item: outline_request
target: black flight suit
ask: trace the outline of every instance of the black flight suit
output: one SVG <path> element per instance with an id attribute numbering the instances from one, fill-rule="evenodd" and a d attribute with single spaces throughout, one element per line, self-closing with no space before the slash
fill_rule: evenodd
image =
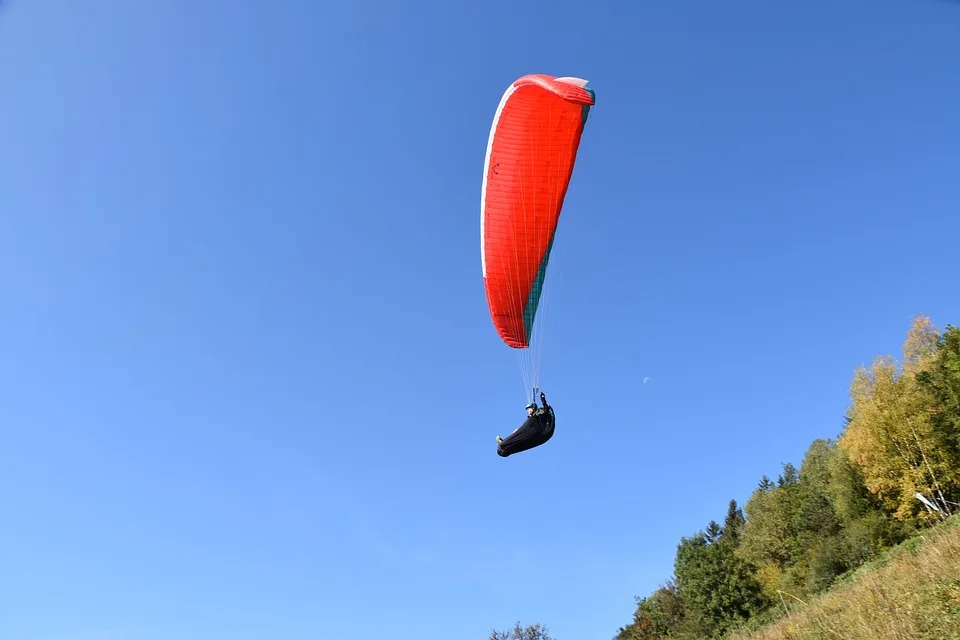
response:
<path id="1" fill-rule="evenodd" d="M 555 426 L 555 416 L 553 408 L 546 403 L 545 395 L 541 392 L 540 397 L 543 406 L 534 410 L 533 414 L 528 417 L 524 423 L 509 436 L 498 443 L 497 452 L 499 456 L 505 457 L 540 446 L 552 438 Z"/>

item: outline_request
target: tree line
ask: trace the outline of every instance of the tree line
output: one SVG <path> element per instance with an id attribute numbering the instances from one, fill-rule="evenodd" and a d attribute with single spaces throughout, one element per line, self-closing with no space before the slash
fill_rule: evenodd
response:
<path id="1" fill-rule="evenodd" d="M 816 439 L 807 450 L 799 467 L 787 462 L 775 480 L 764 475 L 743 508 L 731 499 L 723 523 L 712 521 L 702 530 L 681 539 L 676 549 L 673 575 L 649 596 L 638 598 L 632 621 L 619 629 L 613 640 L 687 640 L 722 637 L 736 629 L 770 620 L 790 602 L 802 601 L 829 588 L 839 577 L 916 532 L 960 510 L 960 328 L 948 325 L 943 331 L 937 330 L 926 316 L 914 319 L 903 345 L 902 360 L 883 355 L 854 373 L 848 406 L 840 435 L 835 439 Z M 519 627 L 513 637 L 525 637 Z"/>

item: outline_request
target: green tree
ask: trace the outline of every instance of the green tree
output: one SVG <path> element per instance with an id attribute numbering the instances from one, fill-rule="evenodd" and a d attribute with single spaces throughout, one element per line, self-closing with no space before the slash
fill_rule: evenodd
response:
<path id="1" fill-rule="evenodd" d="M 788 463 L 775 485 L 765 477 L 745 505 L 746 521 L 740 532 L 740 542 L 737 553 L 745 560 L 758 569 L 758 578 L 771 595 L 780 588 L 783 570 L 790 565 L 794 557 L 792 543 L 793 504 L 797 483 L 795 468 Z"/>
<path id="2" fill-rule="evenodd" d="M 778 598 L 778 590 L 798 596 L 815 594 L 829 586 L 838 575 L 872 557 L 885 541 L 898 537 L 886 518 L 878 517 L 878 507 L 859 474 L 845 453 L 834 441 L 819 439 L 810 444 L 798 471 L 791 463 L 785 464 L 776 486 L 763 480 L 746 505 L 747 522 L 743 528 L 738 553 L 757 568 L 757 577 L 769 598 Z"/>
<path id="3" fill-rule="evenodd" d="M 710 521 L 704 533 L 706 539 L 708 543 L 713 543 L 717 541 L 720 537 L 722 530 L 719 524 L 714 521 Z"/>
<path id="4" fill-rule="evenodd" d="M 488 640 L 554 640 L 548 635 L 547 628 L 538 623 L 524 627 L 518 621 L 512 629 L 501 631 L 492 631 Z"/>
<path id="5" fill-rule="evenodd" d="M 793 486 L 799 482 L 799 475 L 794 465 L 788 462 L 783 465 L 783 471 L 778 478 L 777 486 L 781 488 Z"/>
<path id="6" fill-rule="evenodd" d="M 758 487 L 759 491 L 771 491 L 775 486 L 768 476 L 763 475 Z"/>
<path id="7" fill-rule="evenodd" d="M 740 539 L 740 533 L 745 523 L 745 518 L 742 510 L 734 499 L 731 499 L 728 505 L 728 511 L 724 521 L 722 535 L 731 541 L 735 547 L 739 545 Z"/>
<path id="8" fill-rule="evenodd" d="M 686 629 L 687 623 L 683 599 L 673 580 L 660 587 L 649 597 L 637 599 L 637 606 L 632 624 L 621 628 L 613 640 L 657 640 L 665 638 L 681 638 L 689 636 Z"/>
<path id="9" fill-rule="evenodd" d="M 789 527 L 792 541 L 791 581 L 806 594 L 816 593 L 829 585 L 837 575 L 846 570 L 837 536 L 841 530 L 842 524 L 838 518 L 831 497 L 832 479 L 830 460 L 833 455 L 833 446 L 826 440 L 815 440 L 808 449 L 801 465 L 796 491 L 796 499 Z"/>
<path id="10" fill-rule="evenodd" d="M 761 586 L 754 575 L 754 568 L 736 553 L 739 533 L 744 523 L 735 501 L 731 502 L 724 528 L 711 521 L 706 532 L 702 531 L 689 538 L 684 537 L 678 546 L 675 562 L 675 577 L 678 590 L 683 599 L 685 618 L 698 637 L 719 637 L 728 630 L 764 609 L 766 605 Z"/>
<path id="11" fill-rule="evenodd" d="M 824 490 L 828 495 L 835 514 L 842 526 L 847 526 L 866 514 L 879 509 L 879 504 L 868 489 L 861 474 L 845 450 L 839 447 L 835 441 L 823 441 L 828 449 L 823 465 L 822 473 L 826 476 Z"/>
<path id="12" fill-rule="evenodd" d="M 947 325 L 946 330 L 937 337 L 937 350 L 926 367 L 917 372 L 916 376 L 919 386 L 934 397 L 938 405 L 931 418 L 931 424 L 937 435 L 937 439 L 944 449 L 944 454 L 952 460 L 956 468 L 960 468 L 960 327 Z M 950 502 L 960 502 L 960 498 L 954 497 Z"/>

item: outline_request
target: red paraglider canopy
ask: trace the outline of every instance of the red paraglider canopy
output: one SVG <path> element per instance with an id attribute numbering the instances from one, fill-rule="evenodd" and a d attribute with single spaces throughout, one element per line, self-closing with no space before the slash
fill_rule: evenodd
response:
<path id="1" fill-rule="evenodd" d="M 498 335 L 510 347 L 520 349 L 528 348 L 559 218 L 576 158 L 583 129 L 591 107 L 595 104 L 595 95 L 582 79 L 534 74 L 521 77 L 507 88 L 496 111 L 490 132 L 484 166 L 481 201 L 481 260 L 488 307 Z"/>

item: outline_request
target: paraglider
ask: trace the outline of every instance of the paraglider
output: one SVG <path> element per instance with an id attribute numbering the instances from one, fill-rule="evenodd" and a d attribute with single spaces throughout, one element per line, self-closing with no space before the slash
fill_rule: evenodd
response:
<path id="1" fill-rule="evenodd" d="M 481 194 L 481 264 L 488 309 L 496 331 L 503 343 L 520 353 L 525 386 L 530 391 L 527 421 L 506 439 L 498 439 L 498 453 L 504 457 L 543 444 L 552 437 L 555 423 L 554 411 L 541 392 L 542 408 L 536 408 L 535 395 L 539 387 L 539 347 L 535 330 L 548 265 L 558 224 L 586 121 L 595 100 L 594 91 L 586 87 L 587 81 L 579 78 L 529 74 L 513 82 L 504 93 L 494 115 L 485 156 Z"/>
<path id="2" fill-rule="evenodd" d="M 552 438 L 555 425 L 555 415 L 552 407 L 547 404 L 545 394 L 541 391 L 540 396 L 542 407 L 538 408 L 535 401 L 531 401 L 526 407 L 528 415 L 527 420 L 510 435 L 505 440 L 497 435 L 497 452 L 499 456 L 505 457 L 531 449 L 544 444 Z"/>

